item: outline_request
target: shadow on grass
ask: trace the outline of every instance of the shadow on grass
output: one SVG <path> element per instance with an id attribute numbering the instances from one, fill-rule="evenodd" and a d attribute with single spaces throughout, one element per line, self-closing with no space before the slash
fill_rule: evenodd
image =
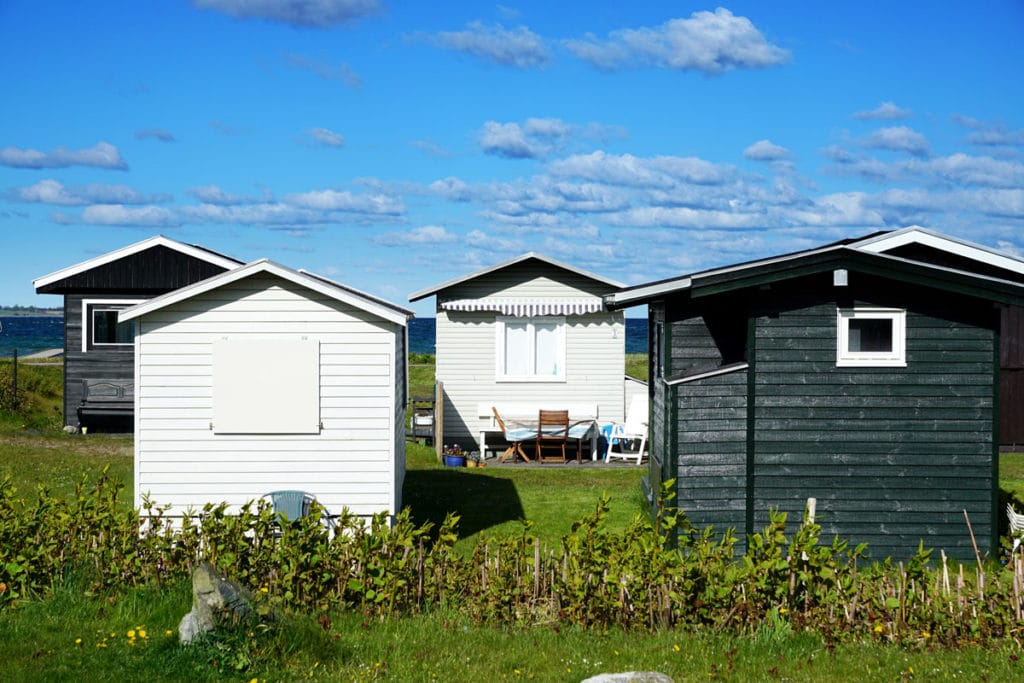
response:
<path id="1" fill-rule="evenodd" d="M 435 530 L 442 523 L 449 512 L 457 514 L 461 517 L 458 528 L 459 538 L 466 538 L 486 529 L 510 521 L 522 519 L 525 515 L 519 495 L 513 482 L 501 477 L 492 477 L 483 472 L 470 472 L 453 468 L 407 471 L 403 492 L 403 504 L 411 509 L 414 522 L 419 525 L 429 522 L 433 523 Z"/>

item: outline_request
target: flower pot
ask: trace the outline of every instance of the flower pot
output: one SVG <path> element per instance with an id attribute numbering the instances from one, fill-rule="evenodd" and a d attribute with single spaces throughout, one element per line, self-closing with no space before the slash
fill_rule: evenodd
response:
<path id="1" fill-rule="evenodd" d="M 445 466 L 450 467 L 464 467 L 466 464 L 466 457 L 463 455 L 444 455 L 444 462 Z"/>

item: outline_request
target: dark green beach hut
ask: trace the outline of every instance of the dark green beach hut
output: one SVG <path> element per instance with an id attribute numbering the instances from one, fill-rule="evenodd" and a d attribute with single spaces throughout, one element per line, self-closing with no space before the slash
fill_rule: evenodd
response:
<path id="1" fill-rule="evenodd" d="M 997 551 L 1000 514 L 998 480 L 1001 322 L 1006 310 L 1024 305 L 1024 285 L 1014 281 L 1024 269 L 1022 260 L 931 232 L 918 230 L 890 233 L 629 288 L 605 298 L 610 307 L 650 306 L 650 488 L 671 477 L 677 477 L 678 503 L 695 525 L 734 528 L 741 539 L 764 528 L 771 508 L 788 512 L 792 531 L 799 522 L 808 499 L 815 498 L 823 534 L 868 543 L 871 558 L 907 558 L 921 543 L 960 558 L 974 557 L 965 512 L 982 553 Z M 915 241 L 948 254 L 961 250 L 957 268 L 886 253 Z"/>

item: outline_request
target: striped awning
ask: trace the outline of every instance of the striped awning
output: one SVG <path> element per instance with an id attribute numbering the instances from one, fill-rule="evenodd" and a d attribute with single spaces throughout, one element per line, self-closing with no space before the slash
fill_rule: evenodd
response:
<path id="1" fill-rule="evenodd" d="M 524 317 L 550 315 L 575 315 L 601 312 L 604 308 L 602 299 L 597 297 L 575 298 L 504 298 L 492 297 L 476 299 L 461 299 L 442 302 L 441 307 L 446 310 L 457 311 L 492 311 L 516 317 Z"/>

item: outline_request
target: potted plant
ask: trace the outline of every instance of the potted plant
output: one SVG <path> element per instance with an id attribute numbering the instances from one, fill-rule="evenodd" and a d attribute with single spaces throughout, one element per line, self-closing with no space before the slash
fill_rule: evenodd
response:
<path id="1" fill-rule="evenodd" d="M 443 449 L 444 465 L 448 467 L 462 467 L 466 466 L 466 452 L 457 444 L 451 446 L 445 445 Z"/>

